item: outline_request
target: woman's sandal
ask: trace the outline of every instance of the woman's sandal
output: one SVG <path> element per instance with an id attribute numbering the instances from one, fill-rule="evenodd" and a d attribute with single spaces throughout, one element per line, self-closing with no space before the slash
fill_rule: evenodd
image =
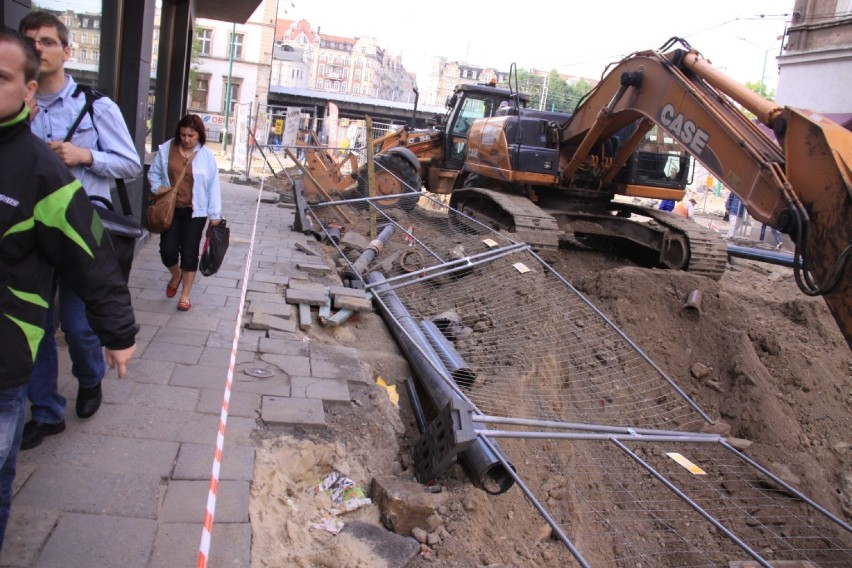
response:
<path id="1" fill-rule="evenodd" d="M 177 305 L 177 310 L 185 312 L 190 310 L 192 304 L 188 301 L 179 301 Z"/>
<path id="2" fill-rule="evenodd" d="M 182 274 L 177 283 L 173 288 L 169 283 L 166 288 L 166 298 L 173 298 L 177 294 L 182 278 Z"/>

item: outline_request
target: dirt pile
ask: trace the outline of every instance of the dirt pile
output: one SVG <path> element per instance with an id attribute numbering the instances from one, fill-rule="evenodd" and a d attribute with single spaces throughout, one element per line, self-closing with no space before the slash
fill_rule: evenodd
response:
<path id="1" fill-rule="evenodd" d="M 553 266 L 625 331 L 715 422 L 712 431 L 751 442 L 747 453 L 785 480 L 849 523 L 852 513 L 852 355 L 822 300 L 803 296 L 796 287 L 791 269 L 737 259 L 719 282 L 678 272 L 639 268 L 595 252 L 565 250 Z M 418 436 L 401 380 L 411 373 L 380 317 L 363 315 L 336 330 L 315 330 L 308 340 L 358 347 L 369 377 L 381 376 L 401 394 L 398 408 L 391 403 L 386 390 L 371 383 L 353 390 L 353 403 L 328 409 L 328 427 L 321 431 L 269 431 L 257 455 L 255 481 L 252 488 L 253 567 L 280 566 L 382 566 L 381 562 L 354 543 L 309 526 L 319 506 L 305 498 L 305 490 L 332 470 L 343 472 L 366 490 L 372 477 L 389 474 L 408 480 L 413 476 L 410 448 Z M 565 566 L 573 563 L 564 546 L 552 538 L 550 529 L 517 488 L 495 498 L 474 487 L 458 466 L 441 478 L 444 496 L 428 534 L 428 544 L 413 566 Z M 342 519 L 381 524 L 375 506 L 348 513 Z M 701 290 L 701 316 L 693 318 L 681 308 L 692 290 Z M 552 487 L 549 493 L 554 497 L 563 489 Z"/>

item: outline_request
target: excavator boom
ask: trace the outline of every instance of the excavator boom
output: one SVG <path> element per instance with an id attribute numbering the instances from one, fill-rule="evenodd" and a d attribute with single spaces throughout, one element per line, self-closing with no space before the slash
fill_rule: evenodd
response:
<path id="1" fill-rule="evenodd" d="M 805 294 L 822 295 L 847 341 L 852 347 L 852 292 L 850 278 L 850 253 L 852 230 L 852 134 L 818 113 L 779 106 L 744 88 L 714 68 L 684 41 L 674 38 L 660 49 L 635 53 L 619 61 L 579 105 L 568 121 L 552 125 L 547 149 L 558 156 L 558 166 L 545 173 L 530 173 L 511 158 L 513 120 L 517 123 L 523 116 L 504 116 L 478 121 L 471 130 L 467 169 L 489 179 L 526 185 L 532 192 L 557 188 L 570 204 L 572 194 L 609 199 L 612 195 L 630 193 L 616 176 L 641 140 L 641 136 L 619 137 L 615 135 L 631 125 L 640 133 L 654 126 L 660 128 L 742 200 L 753 218 L 789 234 L 795 244 L 797 282 Z M 775 132 L 780 144 L 771 139 L 739 107 L 746 107 Z M 603 158 L 601 148 L 613 146 L 613 140 L 622 145 Z M 669 49 L 678 41 L 687 49 Z M 597 176 L 590 184 L 590 172 Z"/>

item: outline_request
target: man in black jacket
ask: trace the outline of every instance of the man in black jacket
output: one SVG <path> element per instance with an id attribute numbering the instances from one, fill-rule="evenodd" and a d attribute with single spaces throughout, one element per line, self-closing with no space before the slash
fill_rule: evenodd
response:
<path id="1" fill-rule="evenodd" d="M 106 348 L 106 358 L 111 369 L 117 366 L 119 376 L 123 376 L 135 350 L 136 325 L 129 293 L 99 218 L 80 184 L 51 150 L 30 132 L 28 103 L 34 96 L 39 65 L 38 54 L 17 32 L 0 28 L 0 338 L 0 505 L 0 550 L 9 515 L 16 460 L 26 411 L 26 391 L 37 349 L 42 338 L 54 268 L 86 303 L 89 322 Z"/>

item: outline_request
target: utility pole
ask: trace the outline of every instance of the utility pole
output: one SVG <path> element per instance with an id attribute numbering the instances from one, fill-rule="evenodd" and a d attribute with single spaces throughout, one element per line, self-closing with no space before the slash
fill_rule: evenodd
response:
<path id="1" fill-rule="evenodd" d="M 231 94 L 231 88 L 232 72 L 235 47 L 236 23 L 233 22 L 231 35 L 228 74 L 226 88 L 225 115 L 224 121 L 223 142 L 222 149 L 223 153 L 227 151 L 229 118 L 230 114 Z"/>

